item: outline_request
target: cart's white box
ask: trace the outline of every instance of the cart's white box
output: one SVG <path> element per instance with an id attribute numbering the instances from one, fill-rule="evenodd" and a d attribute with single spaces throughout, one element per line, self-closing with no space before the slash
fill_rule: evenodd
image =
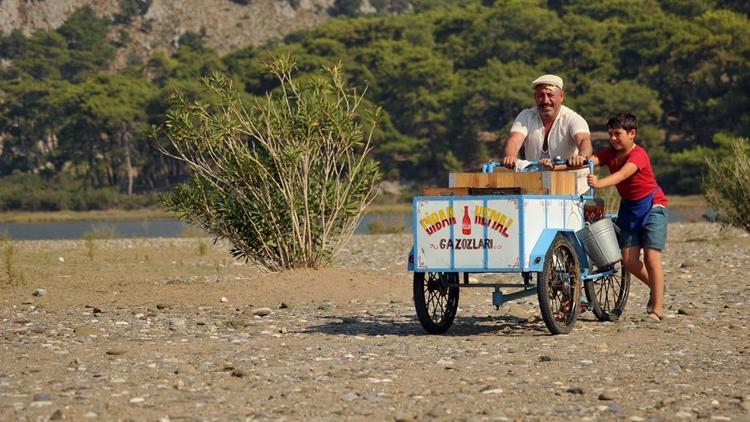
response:
<path id="1" fill-rule="evenodd" d="M 414 201 L 414 223 L 415 271 L 459 271 L 474 272 L 497 271 L 519 272 L 529 267 L 531 252 L 545 229 L 550 228 L 575 231 L 581 229 L 584 223 L 583 201 L 556 197 L 527 197 L 523 195 L 506 196 L 444 197 L 417 197 Z"/>

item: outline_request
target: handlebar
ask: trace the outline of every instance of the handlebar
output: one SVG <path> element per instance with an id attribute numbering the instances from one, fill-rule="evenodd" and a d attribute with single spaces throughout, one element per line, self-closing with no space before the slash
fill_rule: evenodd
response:
<path id="1" fill-rule="evenodd" d="M 542 166 L 541 161 L 532 161 L 518 160 L 528 164 L 522 168 L 517 168 L 517 171 L 524 172 L 528 172 L 537 171 L 541 170 Z M 493 173 L 495 167 L 503 166 L 503 163 L 499 162 L 489 162 L 482 165 L 482 173 Z M 557 165 L 566 164 L 565 160 L 558 156 L 552 160 L 552 165 Z"/>

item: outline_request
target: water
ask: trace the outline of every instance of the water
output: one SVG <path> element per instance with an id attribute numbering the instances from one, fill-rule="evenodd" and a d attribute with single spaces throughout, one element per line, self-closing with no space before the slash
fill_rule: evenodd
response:
<path id="1" fill-rule="evenodd" d="M 83 239 L 88 232 L 95 232 L 103 237 L 178 237 L 201 231 L 181 221 L 169 219 L 156 219 L 154 220 L 96 221 L 59 222 L 25 223 L 0 223 L 0 237 L 8 237 L 15 240 L 34 240 Z M 354 234 L 387 233 L 411 233 L 413 228 L 412 213 L 397 213 L 366 214 Z M 701 209 L 669 209 L 669 223 L 702 221 L 702 215 L 706 211 Z"/>
<path id="2" fill-rule="evenodd" d="M 48 222 L 34 223 L 10 223 L 0 224 L 0 235 L 16 240 L 36 240 L 47 239 L 51 240 L 68 239 L 81 239 L 89 232 L 94 232 L 105 237 L 177 237 L 190 230 L 187 224 L 177 220 L 165 219 L 163 220 L 147 220 L 105 221 Z"/>

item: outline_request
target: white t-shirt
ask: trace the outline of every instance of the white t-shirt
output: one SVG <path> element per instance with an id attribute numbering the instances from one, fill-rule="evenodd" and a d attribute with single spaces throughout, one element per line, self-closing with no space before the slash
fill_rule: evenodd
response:
<path id="1" fill-rule="evenodd" d="M 578 153 L 578 148 L 574 136 L 579 133 L 590 133 L 587 122 L 578 114 L 566 106 L 562 105 L 559 113 L 551 128 L 548 138 L 548 154 L 543 155 L 544 127 L 536 107 L 524 109 L 515 119 L 510 132 L 519 132 L 526 137 L 524 142 L 525 158 L 531 161 L 537 161 L 543 158 L 554 158 L 559 155 L 563 160 Z"/>

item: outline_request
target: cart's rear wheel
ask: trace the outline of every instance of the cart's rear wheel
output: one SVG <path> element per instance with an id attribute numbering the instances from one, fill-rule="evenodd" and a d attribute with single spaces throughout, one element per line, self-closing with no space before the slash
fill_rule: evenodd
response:
<path id="1" fill-rule="evenodd" d="M 538 286 L 538 294 L 540 309 L 545 323 L 551 334 L 566 334 L 571 331 L 577 319 L 581 288 L 581 281 L 579 263 L 575 250 L 569 241 L 564 236 L 558 235 L 553 242 L 545 257 L 543 269 L 539 275 Z"/>
<path id="2" fill-rule="evenodd" d="M 431 334 L 440 334 L 446 332 L 453 322 L 457 311 L 459 299 L 459 290 L 458 286 L 448 287 L 448 283 L 457 284 L 459 280 L 458 273 L 425 273 L 415 272 L 413 286 L 415 308 L 419 320 L 424 329 Z"/>
<path id="3" fill-rule="evenodd" d="M 585 280 L 584 285 L 585 291 L 589 306 L 597 318 L 601 321 L 617 321 L 623 312 L 628 299 L 630 283 L 630 274 L 621 261 L 614 264 L 615 270 L 613 274 L 593 280 Z"/>

